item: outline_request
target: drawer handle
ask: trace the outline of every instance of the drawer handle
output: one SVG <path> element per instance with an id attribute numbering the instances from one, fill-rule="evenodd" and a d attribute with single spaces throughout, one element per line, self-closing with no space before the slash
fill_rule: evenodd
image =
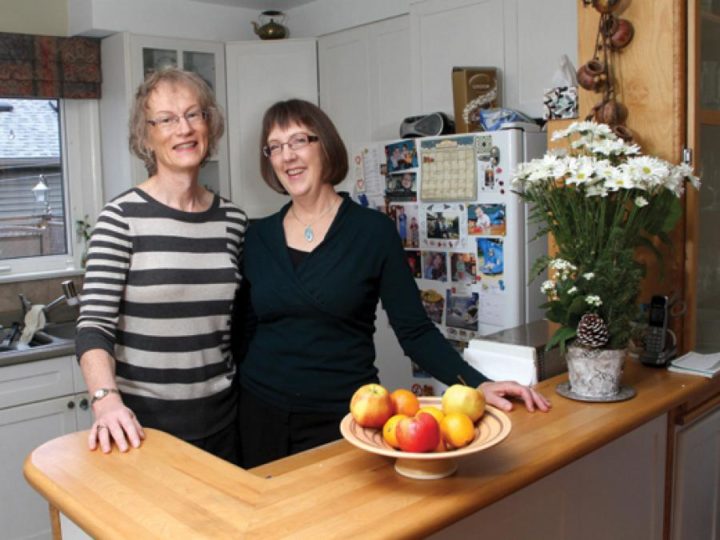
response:
<path id="1" fill-rule="evenodd" d="M 80 409 L 85 410 L 87 410 L 89 407 L 89 403 L 87 399 L 85 398 L 84 398 L 80 400 L 79 405 Z"/>
<path id="2" fill-rule="evenodd" d="M 73 410 L 75 406 L 75 402 L 73 401 L 69 401 L 67 404 L 67 408 Z"/>

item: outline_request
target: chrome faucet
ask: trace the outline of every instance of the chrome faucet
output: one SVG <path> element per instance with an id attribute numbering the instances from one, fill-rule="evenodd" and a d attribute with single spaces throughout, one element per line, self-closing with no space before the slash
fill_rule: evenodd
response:
<path id="1" fill-rule="evenodd" d="M 43 307 L 43 311 L 47 314 L 52 309 L 64 301 L 70 306 L 75 306 L 79 304 L 79 299 L 73 280 L 67 280 L 60 283 L 64 294 L 53 300 Z M 32 307 L 32 303 L 23 293 L 19 293 L 18 296 L 21 302 L 23 314 L 24 317 Z"/>

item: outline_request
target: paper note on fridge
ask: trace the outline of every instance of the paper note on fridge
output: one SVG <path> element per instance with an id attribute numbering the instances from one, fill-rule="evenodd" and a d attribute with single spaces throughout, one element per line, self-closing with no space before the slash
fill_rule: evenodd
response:
<path id="1" fill-rule="evenodd" d="M 512 380 L 524 385 L 534 384 L 538 382 L 537 371 L 537 354 L 535 348 L 526 346 L 502 343 L 486 340 L 475 339 L 470 341 L 463 354 L 464 358 L 469 364 L 491 380 Z"/>

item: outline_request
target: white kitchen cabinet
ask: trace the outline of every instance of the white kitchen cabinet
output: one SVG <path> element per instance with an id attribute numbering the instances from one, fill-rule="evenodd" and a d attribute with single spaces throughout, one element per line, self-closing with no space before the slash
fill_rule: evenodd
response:
<path id="1" fill-rule="evenodd" d="M 263 182 L 259 172 L 261 123 L 264 111 L 276 101 L 294 98 L 300 98 L 314 103 L 318 103 L 318 77 L 316 39 L 290 39 L 273 41 L 234 42 L 226 44 L 228 106 L 227 110 L 230 156 L 231 198 L 252 218 L 259 218 L 275 212 L 289 199 L 273 191 Z"/>
<path id="2" fill-rule="evenodd" d="M 2 526 L 2 538 L 9 540 L 22 539 L 50 539 L 51 535 L 48 506 L 45 500 L 29 486 L 22 474 L 24 460 L 33 449 L 56 437 L 89 427 L 92 421 L 88 398 L 74 355 L 13 365 L 0 368 L 0 501 L 0 522 Z"/>
<path id="3" fill-rule="evenodd" d="M 410 23 L 407 15 L 323 36 L 318 40 L 318 58 L 320 78 L 320 105 L 333 120 L 350 152 L 358 144 L 365 144 L 369 141 L 387 140 L 397 138 L 402 120 L 414 113 L 411 102 L 410 63 Z"/>
<path id="4" fill-rule="evenodd" d="M 155 37 L 124 33 L 116 33 L 102 40 L 102 96 L 100 102 L 100 121 L 102 133 L 103 181 L 106 201 L 145 180 L 147 175 L 144 165 L 130 153 L 128 142 L 129 132 L 128 127 L 129 114 L 136 90 L 150 70 L 173 65 L 199 74 L 214 89 L 217 101 L 222 110 L 226 110 L 226 91 L 224 45 L 217 42 Z M 200 182 L 213 191 L 226 197 L 230 196 L 227 148 L 227 138 L 225 135 L 219 143 L 217 152 L 200 171 Z"/>
<path id="5" fill-rule="evenodd" d="M 561 56 L 565 54 L 576 63 L 577 36 L 574 30 L 577 24 L 577 2 L 573 0 L 437 0 L 426 0 L 410 4 L 412 59 L 412 101 L 416 111 L 427 113 L 442 111 L 452 115 L 453 108 L 451 74 L 453 66 L 485 66 L 499 68 L 501 104 L 534 117 L 542 116 L 542 101 L 544 90 L 550 87 Z"/>
<path id="6" fill-rule="evenodd" d="M 720 536 L 720 406 L 720 395 L 714 398 L 715 409 L 676 428 L 675 433 L 675 462 L 674 467 L 671 533 L 670 538 L 678 540 L 688 539 L 707 540 L 717 540 Z"/>

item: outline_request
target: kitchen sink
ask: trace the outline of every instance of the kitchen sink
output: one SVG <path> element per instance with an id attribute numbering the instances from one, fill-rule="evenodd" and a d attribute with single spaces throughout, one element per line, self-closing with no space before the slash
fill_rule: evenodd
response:
<path id="1" fill-rule="evenodd" d="M 75 321 L 64 323 L 49 323 L 43 330 L 36 332 L 30 343 L 26 345 L 20 345 L 16 339 L 11 344 L 3 343 L 4 336 L 0 333 L 0 366 L 14 363 L 23 362 L 66 354 L 74 353 Z"/>
<path id="2" fill-rule="evenodd" d="M 38 333 L 35 334 L 38 338 L 38 334 L 48 336 L 52 338 L 70 340 L 74 340 L 76 332 L 76 321 L 68 321 L 70 322 L 58 323 L 50 323 L 45 326 L 45 328 Z"/>

